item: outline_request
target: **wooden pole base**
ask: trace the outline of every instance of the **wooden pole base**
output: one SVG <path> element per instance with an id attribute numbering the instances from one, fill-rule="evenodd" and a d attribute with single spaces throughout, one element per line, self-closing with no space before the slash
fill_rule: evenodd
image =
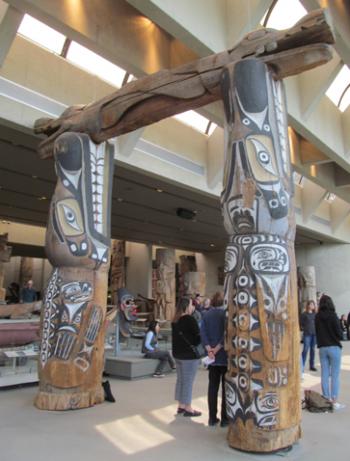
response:
<path id="1" fill-rule="evenodd" d="M 246 425 L 240 421 L 234 425 L 230 424 L 227 437 L 228 443 L 231 448 L 253 453 L 272 453 L 291 446 L 301 438 L 301 430 L 299 424 L 283 430 L 270 430 L 272 431 L 257 430 L 253 422 L 249 420 Z M 249 439 L 242 437 L 242 432 L 244 433 L 249 432 Z M 256 449 L 252 449 L 252 447 L 256 447 Z M 251 431 L 249 428 L 251 425 Z"/>
<path id="2" fill-rule="evenodd" d="M 61 394 L 59 389 L 55 389 L 55 392 L 47 392 L 39 391 L 35 399 L 34 403 L 37 408 L 43 410 L 61 411 L 87 408 L 104 402 L 104 392 L 101 384 L 94 390 L 87 392 L 79 392 L 79 391 L 68 393 L 63 389 Z"/>

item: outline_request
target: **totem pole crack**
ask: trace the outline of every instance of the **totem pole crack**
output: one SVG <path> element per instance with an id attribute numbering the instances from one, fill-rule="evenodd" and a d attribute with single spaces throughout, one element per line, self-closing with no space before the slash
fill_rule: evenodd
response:
<path id="1" fill-rule="evenodd" d="M 40 384 L 36 404 L 39 408 L 57 410 L 88 407 L 103 400 L 101 381 L 103 366 L 103 323 L 105 318 L 110 239 L 110 216 L 113 163 L 113 155 L 105 140 L 150 124 L 185 110 L 196 108 L 222 98 L 224 103 L 227 150 L 221 203 L 225 227 L 229 236 L 225 259 L 225 302 L 228 312 L 226 348 L 229 360 L 226 378 L 227 411 L 230 421 L 228 441 L 232 447 L 255 452 L 270 452 L 293 444 L 300 436 L 299 351 L 294 250 L 295 222 L 292 201 L 291 171 L 284 92 L 282 79 L 330 61 L 333 36 L 322 10 L 309 14 L 287 31 L 258 30 L 249 34 L 233 49 L 207 57 L 173 70 L 164 70 L 130 83 L 102 100 L 83 107 L 70 107 L 57 119 L 39 119 L 34 130 L 49 137 L 40 144 L 39 151 L 41 158 L 55 157 L 58 181 L 51 205 L 46 242 L 47 254 L 54 268 L 45 296 L 42 323 L 42 343 L 39 366 Z"/>

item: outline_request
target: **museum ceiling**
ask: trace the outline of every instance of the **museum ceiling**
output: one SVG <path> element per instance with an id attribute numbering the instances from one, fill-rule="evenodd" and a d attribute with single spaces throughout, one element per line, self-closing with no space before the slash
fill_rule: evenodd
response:
<path id="1" fill-rule="evenodd" d="M 200 57 L 224 50 L 239 42 L 246 33 L 258 27 L 269 6 L 283 1 L 257 0 L 177 1 L 174 9 L 171 2 L 159 0 L 96 0 L 67 3 L 53 0 L 0 0 L 0 219 L 44 226 L 47 220 L 49 202 L 56 183 L 52 160 L 40 161 L 36 153 L 38 140 L 30 131 L 37 117 L 58 115 L 69 105 L 94 101 L 110 93 L 125 82 L 165 68 L 172 68 Z M 208 118 L 200 138 L 196 129 L 189 135 L 188 127 L 181 132 L 173 118 L 148 128 L 142 133 L 128 135 L 117 155 L 113 193 L 112 237 L 200 251 L 215 251 L 223 249 L 227 238 L 222 223 L 219 201 L 223 160 L 218 161 L 218 148 L 223 153 L 223 111 L 220 103 L 214 103 L 197 110 Z M 309 11 L 323 5 L 330 7 L 335 27 L 336 41 L 333 60 L 325 66 L 286 80 L 289 120 L 296 141 L 292 157 L 293 166 L 298 175 L 296 186 L 297 233 L 296 244 L 330 241 L 350 241 L 350 131 L 346 127 L 350 121 L 350 110 L 340 113 L 324 94 L 342 68 L 350 65 L 350 16 L 344 13 L 349 2 L 318 0 L 301 0 L 300 5 Z M 51 27 L 61 36 L 59 46 L 56 35 L 53 40 L 56 49 L 47 49 L 39 30 L 37 39 L 27 37 L 22 21 L 29 15 Z M 115 84 L 99 73 L 101 61 L 88 69 L 80 60 L 82 54 L 91 52 L 108 61 L 108 77 L 122 69 L 121 80 Z M 178 207 L 197 212 L 193 219 L 184 219 L 175 214 Z M 214 124 L 220 125 L 213 137 L 206 134 Z M 141 144 L 153 147 L 151 153 L 136 148 Z M 18 246 L 17 252 L 25 249 Z"/>

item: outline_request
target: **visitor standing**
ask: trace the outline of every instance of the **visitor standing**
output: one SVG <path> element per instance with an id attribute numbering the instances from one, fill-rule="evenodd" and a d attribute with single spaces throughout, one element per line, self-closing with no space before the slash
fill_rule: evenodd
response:
<path id="1" fill-rule="evenodd" d="M 175 398 L 178 402 L 178 406 L 177 413 L 187 417 L 196 417 L 202 414 L 198 411 L 194 410 L 191 405 L 192 401 L 192 394 L 193 384 L 199 364 L 199 360 L 194 352 L 193 347 L 199 345 L 201 341 L 198 324 L 192 315 L 195 309 L 190 297 L 182 297 L 179 301 L 172 324 L 172 349 L 176 364 L 177 378 L 175 392 Z"/>
<path id="2" fill-rule="evenodd" d="M 215 426 L 220 422 L 221 427 L 226 427 L 228 423 L 226 408 L 225 383 L 225 374 L 227 371 L 227 355 L 224 349 L 225 322 L 226 314 L 223 308 L 224 299 L 222 294 L 218 292 L 214 294 L 211 303 L 212 308 L 203 316 L 201 328 L 201 333 L 202 343 L 207 351 L 209 359 L 214 361 L 208 366 L 209 380 L 208 390 L 209 426 Z M 217 416 L 217 405 L 220 382 L 222 389 L 221 412 L 221 423 Z"/>
<path id="3" fill-rule="evenodd" d="M 333 408 L 336 410 L 346 407 L 338 402 L 340 382 L 340 372 L 342 344 L 341 346 L 342 333 L 339 320 L 336 313 L 334 304 L 331 298 L 324 294 L 321 298 L 319 304 L 319 310 L 316 316 L 315 322 L 316 330 L 317 344 L 319 351 L 321 366 L 321 383 L 323 396 L 333 403 Z"/>
<path id="4" fill-rule="evenodd" d="M 28 280 L 24 287 L 21 291 L 20 296 L 20 302 L 23 303 L 31 303 L 36 301 L 37 299 L 37 294 L 34 288 L 33 287 L 33 282 L 32 280 Z"/>
<path id="5" fill-rule="evenodd" d="M 164 350 L 160 350 L 158 344 L 158 337 L 160 329 L 159 321 L 151 321 L 143 341 L 142 347 L 142 351 L 145 355 L 145 358 L 158 359 L 159 363 L 153 375 L 154 377 L 161 378 L 165 376 L 163 373 L 166 364 L 168 363 L 172 369 L 175 369 L 175 362 L 169 351 Z"/>
<path id="6" fill-rule="evenodd" d="M 305 311 L 302 313 L 301 318 L 300 324 L 303 332 L 303 340 L 302 363 L 302 369 L 304 373 L 304 371 L 308 353 L 310 353 L 309 364 L 309 369 L 312 371 L 317 371 L 315 364 L 315 357 L 316 335 L 315 327 L 316 305 L 313 300 L 308 300 Z"/>

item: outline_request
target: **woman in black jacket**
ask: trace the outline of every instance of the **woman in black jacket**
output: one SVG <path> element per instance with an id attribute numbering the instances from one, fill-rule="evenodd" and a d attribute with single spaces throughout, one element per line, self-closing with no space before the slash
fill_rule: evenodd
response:
<path id="1" fill-rule="evenodd" d="M 334 305 L 332 299 L 326 295 L 322 295 L 319 304 L 319 310 L 316 316 L 315 320 L 317 344 L 319 351 L 321 366 L 321 379 L 322 393 L 324 397 L 333 402 L 333 408 L 337 410 L 345 406 L 337 402 L 340 384 L 339 379 L 340 375 L 341 355 L 342 346 L 341 341 L 343 337 L 338 317 L 336 314 Z"/>
<path id="2" fill-rule="evenodd" d="M 177 413 L 187 417 L 192 417 L 201 416 L 200 412 L 193 409 L 191 405 L 192 399 L 192 390 L 194 379 L 199 365 L 199 361 L 191 346 L 197 346 L 201 342 L 199 329 L 197 321 L 191 316 L 195 309 L 189 297 L 182 297 L 178 303 L 172 325 L 172 350 L 176 363 L 177 378 L 175 392 L 175 398 L 178 402 L 178 408 Z"/>

